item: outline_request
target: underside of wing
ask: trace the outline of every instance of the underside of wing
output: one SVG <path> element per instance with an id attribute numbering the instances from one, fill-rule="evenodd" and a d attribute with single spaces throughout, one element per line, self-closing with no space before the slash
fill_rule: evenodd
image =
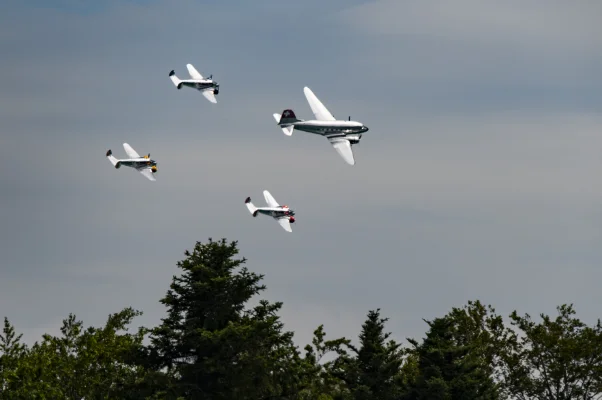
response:
<path id="1" fill-rule="evenodd" d="M 279 207 L 279 205 L 272 195 L 266 190 L 264 190 L 264 196 L 266 201 L 270 207 Z"/>
<path id="2" fill-rule="evenodd" d="M 335 121 L 335 118 L 333 116 L 308 87 L 304 87 L 304 93 L 309 104 L 316 119 L 316 120 L 327 121 Z"/>
<path id="3" fill-rule="evenodd" d="M 292 229 L 288 217 L 283 217 L 278 219 L 278 223 L 288 232 L 292 232 Z"/>
<path id="4" fill-rule="evenodd" d="M 131 158 L 140 158 L 140 155 L 127 143 L 123 143 L 124 150 L 126 151 L 127 155 Z"/>
<path id="5" fill-rule="evenodd" d="M 145 168 L 143 169 L 139 169 L 138 171 L 144 176 L 148 179 L 152 181 L 156 181 L 156 180 L 150 168 Z"/>
<path id="6" fill-rule="evenodd" d="M 186 65 L 190 76 L 194 79 L 204 79 L 202 75 L 196 70 L 192 64 L 188 64 Z"/>
<path id="7" fill-rule="evenodd" d="M 209 101 L 213 103 L 217 103 L 217 100 L 214 94 L 213 89 L 206 89 L 201 91 L 202 95 L 209 100 Z"/>
<path id="8" fill-rule="evenodd" d="M 329 141 L 338 153 L 348 164 L 353 165 L 355 164 L 354 157 L 351 146 L 349 140 L 341 138 L 334 138 Z"/>

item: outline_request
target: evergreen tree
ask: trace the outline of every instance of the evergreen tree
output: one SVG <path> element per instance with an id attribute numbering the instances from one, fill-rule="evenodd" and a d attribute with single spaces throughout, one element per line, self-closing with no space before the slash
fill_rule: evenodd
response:
<path id="1" fill-rule="evenodd" d="M 496 341 L 503 329 L 501 318 L 495 315 L 489 315 L 487 310 L 479 301 L 470 303 L 463 309 L 454 308 L 449 314 L 442 318 L 437 318 L 432 321 L 426 321 L 430 328 L 422 344 L 408 338 L 413 347 L 412 351 L 418 357 L 418 373 L 405 395 L 405 399 L 485 400 L 500 398 L 499 386 L 495 381 L 495 367 L 498 357 L 495 349 Z M 492 314 L 494 309 L 489 308 Z"/>
<path id="2" fill-rule="evenodd" d="M 259 399 L 292 397 L 299 389 L 300 383 L 295 372 L 300 365 L 300 357 L 292 342 L 292 333 L 282 331 L 282 325 L 277 314 L 282 303 L 270 303 L 262 299 L 253 309 L 245 309 L 245 305 L 266 287 L 259 282 L 264 277 L 248 271 L 243 265 L 247 259 L 234 259 L 238 253 L 237 242 L 214 241 L 210 238 L 207 244 L 197 242 L 192 252 L 185 251 L 186 258 L 178 263 L 178 267 L 183 271 L 181 276 L 174 276 L 170 289 L 161 301 L 167 308 L 167 317 L 162 320 L 162 324 L 151 331 L 151 345 L 149 355 L 153 368 L 166 370 L 170 381 L 167 391 L 168 395 L 202 399 Z"/>
<path id="3" fill-rule="evenodd" d="M 335 375 L 344 380 L 349 391 L 348 397 L 357 400 L 377 399 L 382 400 L 396 399 L 400 396 L 403 382 L 401 374 L 401 368 L 403 361 L 403 352 L 399 344 L 392 340 L 387 341 L 391 333 L 384 333 L 384 328 L 387 318 L 380 318 L 380 309 L 369 312 L 359 337 L 360 341 L 359 349 L 347 342 L 345 346 L 351 350 L 352 356 L 343 351 L 335 364 L 336 368 Z"/>

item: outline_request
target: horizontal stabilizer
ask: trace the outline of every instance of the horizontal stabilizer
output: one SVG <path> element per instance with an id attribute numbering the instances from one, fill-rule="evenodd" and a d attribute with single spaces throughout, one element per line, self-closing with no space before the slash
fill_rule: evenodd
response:
<path id="1" fill-rule="evenodd" d="M 245 201 L 245 203 L 250 213 L 255 217 L 257 216 L 257 209 L 253 204 L 250 197 L 246 197 L 248 198 Z"/>
<path id="2" fill-rule="evenodd" d="M 281 128 L 282 130 L 285 135 L 290 136 L 292 135 L 294 129 L 294 125 L 288 125 L 290 126 L 282 127 Z"/>
<path id="3" fill-rule="evenodd" d="M 120 164 L 118 160 L 112 155 L 112 151 L 110 150 L 108 150 L 106 154 L 107 159 L 108 159 L 115 168 L 119 168 L 120 166 Z"/>
<path id="4" fill-rule="evenodd" d="M 177 89 L 181 89 L 182 85 L 182 81 L 176 76 L 174 70 L 172 70 L 169 75 L 170 78 L 173 83 L 176 87 Z"/>

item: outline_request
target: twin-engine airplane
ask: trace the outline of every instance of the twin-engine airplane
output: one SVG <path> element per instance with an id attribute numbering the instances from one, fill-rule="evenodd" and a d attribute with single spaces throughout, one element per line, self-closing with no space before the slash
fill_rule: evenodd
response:
<path id="1" fill-rule="evenodd" d="M 336 120 L 333 116 L 308 87 L 304 87 L 304 93 L 315 117 L 315 120 L 303 120 L 297 119 L 295 113 L 290 109 L 284 110 L 282 114 L 272 114 L 286 136 L 291 136 L 294 129 L 324 136 L 328 139 L 338 153 L 348 164 L 353 165 L 355 164 L 354 156 L 352 150 L 352 145 L 359 143 L 363 132 L 369 131 L 368 127 L 359 122 L 348 120 Z"/>
<path id="2" fill-rule="evenodd" d="M 112 151 L 109 149 L 106 154 L 106 156 L 115 167 L 117 169 L 123 165 L 134 168 L 151 181 L 157 181 L 153 175 L 157 172 L 157 164 L 154 160 L 150 159 L 150 153 L 142 158 L 128 143 L 123 143 L 123 146 L 130 159 L 117 159 L 112 155 Z"/>
<path id="3" fill-rule="evenodd" d="M 213 80 L 211 75 L 206 79 L 196 70 L 192 64 L 186 64 L 190 76 L 192 79 L 181 80 L 175 75 L 175 71 L 173 70 L 169 73 L 169 77 L 177 88 L 180 89 L 185 86 L 199 90 L 210 102 L 217 103 L 217 100 L 215 96 L 219 94 L 219 84 Z"/>
<path id="4" fill-rule="evenodd" d="M 280 206 L 268 191 L 264 189 L 263 193 L 266 201 L 269 207 L 257 207 L 252 204 L 250 196 L 246 198 L 245 203 L 251 214 L 256 217 L 258 213 L 270 216 L 277 220 L 280 225 L 288 232 L 292 232 L 290 223 L 295 223 L 295 212 L 285 205 Z"/>

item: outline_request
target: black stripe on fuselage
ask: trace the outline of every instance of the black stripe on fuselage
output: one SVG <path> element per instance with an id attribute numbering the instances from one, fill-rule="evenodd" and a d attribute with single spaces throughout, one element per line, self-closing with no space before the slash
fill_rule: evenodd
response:
<path id="1" fill-rule="evenodd" d="M 300 125 L 296 125 L 293 127 L 297 130 L 303 131 L 328 137 L 343 137 L 349 134 L 356 134 L 361 133 L 365 131 L 365 129 L 358 127 L 359 128 L 351 127 L 328 127 L 314 126 Z"/>
<path id="2" fill-rule="evenodd" d="M 120 164 L 123 165 L 130 167 L 137 168 L 141 168 L 155 166 L 157 162 L 151 161 L 121 161 Z"/>

